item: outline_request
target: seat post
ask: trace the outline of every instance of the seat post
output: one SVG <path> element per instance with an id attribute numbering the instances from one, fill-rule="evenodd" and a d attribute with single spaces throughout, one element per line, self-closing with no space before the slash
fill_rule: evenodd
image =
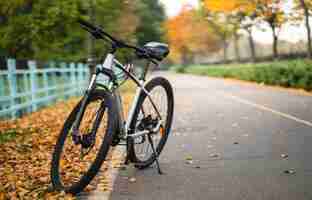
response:
<path id="1" fill-rule="evenodd" d="M 142 72 L 140 79 L 141 80 L 145 81 L 147 79 L 145 79 L 147 74 L 150 67 L 151 62 L 149 61 L 148 61 L 143 70 L 143 74 Z"/>

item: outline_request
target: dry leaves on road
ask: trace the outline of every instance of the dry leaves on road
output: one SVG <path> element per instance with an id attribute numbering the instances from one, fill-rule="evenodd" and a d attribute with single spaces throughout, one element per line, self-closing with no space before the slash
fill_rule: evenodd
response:
<path id="1" fill-rule="evenodd" d="M 50 163 L 53 149 L 60 130 L 66 118 L 78 101 L 78 98 L 73 98 L 65 102 L 60 102 L 55 105 L 42 109 L 39 111 L 13 121 L 0 121 L 0 134 L 5 134 L 8 132 L 13 132 L 17 137 L 0 145 L 0 200 L 7 199 L 73 199 L 74 197 L 60 193 L 48 193 L 47 190 L 50 186 Z M 126 110 L 128 107 L 128 103 L 131 99 L 131 95 L 126 94 L 124 100 Z M 105 170 L 108 167 L 103 166 Z"/>

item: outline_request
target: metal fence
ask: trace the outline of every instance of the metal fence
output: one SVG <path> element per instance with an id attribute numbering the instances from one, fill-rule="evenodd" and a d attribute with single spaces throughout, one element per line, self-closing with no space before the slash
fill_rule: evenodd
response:
<path id="1" fill-rule="evenodd" d="M 34 112 L 39 108 L 43 106 L 50 105 L 61 99 L 66 99 L 72 96 L 77 96 L 81 94 L 87 83 L 90 75 L 89 70 L 83 63 L 48 62 L 43 65 L 39 65 L 34 61 L 27 61 L 26 67 L 18 70 L 15 59 L 8 59 L 6 62 L 6 70 L 0 70 L 0 118 L 16 118 L 26 113 Z"/>

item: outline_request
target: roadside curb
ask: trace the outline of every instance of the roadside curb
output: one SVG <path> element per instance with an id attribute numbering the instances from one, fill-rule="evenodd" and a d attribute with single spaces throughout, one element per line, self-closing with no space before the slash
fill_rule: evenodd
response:
<path id="1" fill-rule="evenodd" d="M 106 177 L 107 180 L 109 180 L 109 187 L 111 187 L 107 190 L 104 190 L 98 186 L 101 184 L 97 184 L 97 186 L 96 190 L 89 193 L 79 195 L 76 199 L 83 200 L 109 200 L 112 192 L 114 184 L 119 173 L 119 167 L 117 167 L 119 164 L 124 162 L 126 150 L 125 150 L 124 146 L 117 146 L 113 149 L 111 161 L 109 163 L 108 169 L 101 174 L 97 175 L 101 177 Z M 118 164 L 114 163 L 114 160 L 118 160 Z"/>

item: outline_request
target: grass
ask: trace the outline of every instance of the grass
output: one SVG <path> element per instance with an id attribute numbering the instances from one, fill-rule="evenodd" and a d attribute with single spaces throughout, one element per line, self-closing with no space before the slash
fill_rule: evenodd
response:
<path id="1" fill-rule="evenodd" d="M 216 65 L 202 66 L 194 65 L 183 68 L 178 66 L 174 67 L 173 70 L 179 73 L 189 73 L 198 75 L 202 75 L 216 77 L 227 78 L 231 78 L 254 82 L 261 83 L 269 85 L 277 85 L 285 87 L 298 88 L 304 89 L 308 91 L 312 91 L 312 60 L 289 60 L 287 61 L 279 61 L 260 63 L 237 64 L 221 65 Z"/>
<path id="2" fill-rule="evenodd" d="M 11 129 L 7 130 L 4 132 L 0 134 L 0 145 L 5 143 L 9 141 L 11 141 L 15 139 L 17 135 L 17 130 L 15 129 Z"/>

